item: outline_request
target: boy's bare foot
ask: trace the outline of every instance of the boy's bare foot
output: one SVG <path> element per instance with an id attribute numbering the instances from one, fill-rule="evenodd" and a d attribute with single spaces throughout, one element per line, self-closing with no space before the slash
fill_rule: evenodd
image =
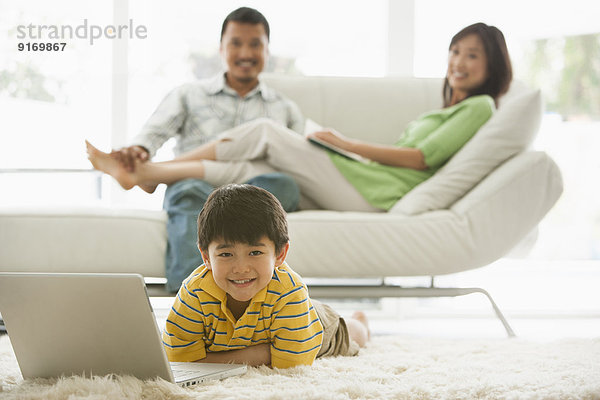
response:
<path id="1" fill-rule="evenodd" d="M 361 311 L 355 311 L 352 316 L 352 318 L 357 320 L 364 325 L 365 329 L 366 328 L 368 340 L 372 339 L 371 338 L 371 333 L 370 331 L 367 317 L 365 313 Z"/>
<path id="2" fill-rule="evenodd" d="M 113 177 L 124 189 L 128 190 L 135 186 L 135 180 L 132 174 L 126 171 L 124 167 L 114 158 L 110 156 L 110 154 L 103 152 L 96 148 L 86 140 L 86 148 L 89 159 L 95 169 L 105 173 Z"/>
<path id="3" fill-rule="evenodd" d="M 368 323 L 366 315 L 361 311 L 357 311 L 349 318 L 345 318 L 346 327 L 347 327 L 350 339 L 357 343 L 361 347 L 365 347 L 367 343 L 370 339 L 370 332 L 368 327 Z"/>

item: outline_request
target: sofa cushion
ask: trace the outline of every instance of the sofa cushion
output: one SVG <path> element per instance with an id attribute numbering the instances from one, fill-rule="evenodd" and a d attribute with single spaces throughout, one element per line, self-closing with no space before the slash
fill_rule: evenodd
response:
<path id="1" fill-rule="evenodd" d="M 529 90 L 517 95 L 511 95 L 505 102 L 501 104 L 498 110 L 470 141 L 455 155 L 432 177 L 416 187 L 396 203 L 389 212 L 397 212 L 409 215 L 413 215 L 432 210 L 447 209 L 505 160 L 526 149 L 531 143 L 539 127 L 542 113 L 542 105 L 541 94 L 539 90 L 533 91 Z"/>
<path id="2" fill-rule="evenodd" d="M 317 210 L 295 212 L 288 215 L 291 247 L 286 261 L 303 277 L 370 278 L 388 276 L 432 276 L 458 272 L 490 264 L 505 254 L 531 232 L 556 201 L 562 191 L 562 183 L 557 165 L 543 152 L 525 151 L 513 157 L 490 173 L 483 181 L 449 209 L 432 211 L 413 216 L 386 213 L 344 212 Z"/>

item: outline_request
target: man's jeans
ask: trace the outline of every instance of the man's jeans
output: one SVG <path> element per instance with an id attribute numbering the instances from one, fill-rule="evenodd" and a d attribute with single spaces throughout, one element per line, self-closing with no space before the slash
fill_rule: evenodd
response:
<path id="1" fill-rule="evenodd" d="M 203 263 L 201 255 L 197 247 L 197 217 L 208 197 L 215 187 L 204 181 L 195 179 L 185 179 L 169 186 L 166 190 L 163 207 L 168 213 L 167 231 L 168 237 L 166 256 L 167 291 L 176 292 L 179 288 L 183 280 L 189 276 L 191 272 Z M 285 211 L 290 212 L 296 210 L 300 195 L 299 188 L 292 178 L 282 173 L 268 173 L 253 178 L 245 183 L 263 188 L 276 196 L 281 203 Z"/>

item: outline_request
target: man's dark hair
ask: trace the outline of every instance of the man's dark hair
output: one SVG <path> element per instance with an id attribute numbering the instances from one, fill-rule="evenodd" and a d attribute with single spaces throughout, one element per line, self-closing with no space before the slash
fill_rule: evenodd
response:
<path id="1" fill-rule="evenodd" d="M 230 184 L 221 187 L 212 192 L 200 213 L 198 217 L 198 245 L 203 251 L 207 251 L 210 243 L 215 240 L 222 240 L 227 243 L 242 243 L 253 244 L 258 242 L 261 237 L 266 236 L 275 243 L 275 249 L 278 254 L 289 240 L 286 214 L 276 197 L 264 189 L 250 185 Z"/>
<path id="2" fill-rule="evenodd" d="M 270 30 L 268 22 L 264 16 L 264 15 L 255 9 L 247 7 L 240 7 L 229 14 L 225 19 L 222 26 L 221 33 L 221 41 L 226 30 L 227 24 L 230 22 L 236 22 L 244 24 L 262 24 L 264 28 L 267 38 L 270 39 Z"/>

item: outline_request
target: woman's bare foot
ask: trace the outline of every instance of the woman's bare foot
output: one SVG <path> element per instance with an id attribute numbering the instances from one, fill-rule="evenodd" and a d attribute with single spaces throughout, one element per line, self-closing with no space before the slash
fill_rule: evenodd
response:
<path id="1" fill-rule="evenodd" d="M 368 325 L 368 321 L 365 313 L 361 311 L 355 311 L 351 318 L 345 319 L 346 324 L 348 329 L 350 338 L 356 342 L 360 347 L 364 347 L 370 339 L 370 331 Z"/>
<path id="2" fill-rule="evenodd" d="M 86 140 L 86 148 L 89 159 L 95 169 L 105 173 L 113 177 L 124 189 L 128 190 L 137 184 L 136 183 L 133 174 L 126 171 L 124 167 L 119 162 L 119 161 L 110 156 L 110 154 L 103 152 L 96 148 Z"/>
<path id="3" fill-rule="evenodd" d="M 158 185 L 156 184 L 149 184 L 141 183 L 137 185 L 146 192 L 152 194 L 156 189 Z"/>

